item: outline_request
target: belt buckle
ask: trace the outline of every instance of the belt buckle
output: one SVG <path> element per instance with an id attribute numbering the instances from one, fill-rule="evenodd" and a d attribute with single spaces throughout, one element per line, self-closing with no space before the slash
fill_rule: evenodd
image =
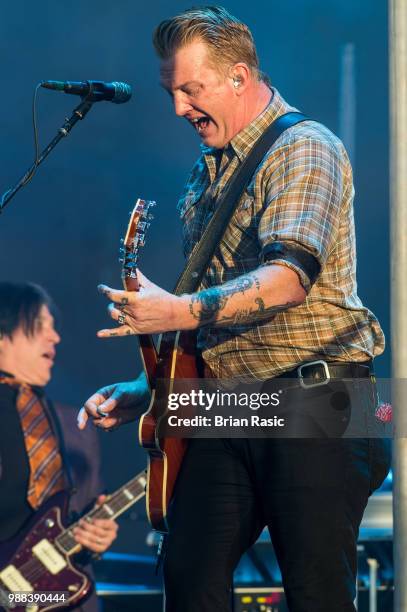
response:
<path id="1" fill-rule="evenodd" d="M 331 378 L 329 371 L 328 364 L 323 360 L 317 360 L 315 361 L 306 363 L 298 367 L 298 374 L 300 385 L 303 389 L 307 389 L 325 385 L 328 384 Z M 324 370 L 325 375 L 325 379 L 320 382 L 313 382 L 309 383 L 304 382 L 303 369 L 314 365 L 318 365 L 318 364 L 322 365 Z"/>

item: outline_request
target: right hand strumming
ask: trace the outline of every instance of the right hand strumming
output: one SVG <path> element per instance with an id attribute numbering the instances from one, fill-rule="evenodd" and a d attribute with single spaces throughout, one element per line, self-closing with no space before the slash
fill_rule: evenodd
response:
<path id="1" fill-rule="evenodd" d="M 117 383 L 104 387 L 99 390 L 88 399 L 78 413 L 78 425 L 79 429 L 84 429 L 90 417 L 94 425 L 105 430 L 110 430 L 118 427 L 123 424 L 137 419 L 147 410 L 150 393 L 144 374 L 142 374 L 137 380 L 128 382 Z"/>

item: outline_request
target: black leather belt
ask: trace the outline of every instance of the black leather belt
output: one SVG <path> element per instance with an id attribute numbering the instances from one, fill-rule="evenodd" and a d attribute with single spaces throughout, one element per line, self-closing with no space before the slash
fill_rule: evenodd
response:
<path id="1" fill-rule="evenodd" d="M 318 360 L 311 362 L 307 362 L 287 372 L 275 377 L 275 379 L 282 378 L 298 378 L 300 386 L 306 389 L 324 385 L 329 383 L 333 379 L 366 378 L 373 375 L 372 360 L 360 363 L 354 362 L 327 362 L 323 360 Z"/>

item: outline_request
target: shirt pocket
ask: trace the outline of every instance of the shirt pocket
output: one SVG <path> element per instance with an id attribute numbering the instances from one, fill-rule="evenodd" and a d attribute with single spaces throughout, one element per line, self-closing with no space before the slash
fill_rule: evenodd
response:
<path id="1" fill-rule="evenodd" d="M 238 227 L 241 231 L 246 232 L 252 233 L 253 229 L 257 227 L 257 222 L 255 214 L 255 198 L 245 193 L 242 197 L 234 214 L 232 220 L 232 224 Z"/>

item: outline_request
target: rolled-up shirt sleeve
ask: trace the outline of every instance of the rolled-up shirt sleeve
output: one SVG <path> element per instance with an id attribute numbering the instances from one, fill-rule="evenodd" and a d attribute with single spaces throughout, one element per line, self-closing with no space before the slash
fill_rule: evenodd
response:
<path id="1" fill-rule="evenodd" d="M 280 149 L 274 159 L 265 187 L 265 206 L 258 227 L 258 236 L 261 247 L 261 263 L 266 266 L 270 263 L 284 265 L 296 271 L 304 288 L 308 293 L 317 278 L 329 255 L 338 229 L 343 191 L 343 173 L 347 158 L 343 149 L 313 137 L 295 139 Z"/>

